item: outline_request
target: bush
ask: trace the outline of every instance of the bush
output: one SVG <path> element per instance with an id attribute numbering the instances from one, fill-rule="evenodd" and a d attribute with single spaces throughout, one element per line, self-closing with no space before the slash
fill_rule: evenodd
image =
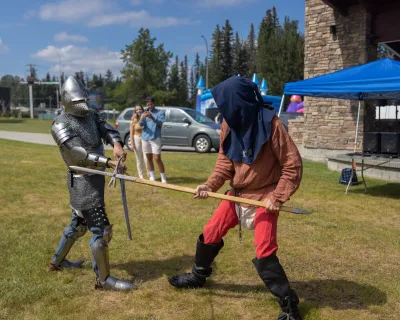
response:
<path id="1" fill-rule="evenodd" d="M 3 113 L 2 117 L 7 118 L 18 118 L 19 114 L 19 110 L 11 109 L 13 110 L 9 110 Z"/>

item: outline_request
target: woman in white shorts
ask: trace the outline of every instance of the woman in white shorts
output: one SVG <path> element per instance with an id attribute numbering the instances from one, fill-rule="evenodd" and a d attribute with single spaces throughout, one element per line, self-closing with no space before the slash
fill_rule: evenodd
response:
<path id="1" fill-rule="evenodd" d="M 130 147 L 131 151 L 135 153 L 137 168 L 139 178 L 144 178 L 143 173 L 143 169 L 145 166 L 144 156 L 141 136 L 142 136 L 143 127 L 139 123 L 140 118 L 145 109 L 140 105 L 136 105 L 131 119 L 130 128 L 130 140 L 131 142 Z M 146 170 L 147 172 L 147 167 Z"/>

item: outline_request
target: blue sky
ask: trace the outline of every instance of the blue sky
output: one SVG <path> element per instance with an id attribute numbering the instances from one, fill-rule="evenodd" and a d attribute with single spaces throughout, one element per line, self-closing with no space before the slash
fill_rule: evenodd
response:
<path id="1" fill-rule="evenodd" d="M 149 28 L 153 36 L 157 38 L 157 43 L 163 42 L 166 49 L 182 58 L 187 53 L 189 60 L 189 64 L 193 63 L 195 53 L 199 52 L 202 58 L 205 56 L 205 43 L 201 35 L 207 37 L 210 46 L 212 32 L 217 24 L 224 25 L 225 19 L 229 19 L 235 32 L 238 31 L 241 38 L 247 38 L 250 24 L 254 22 L 256 33 L 267 9 L 276 6 L 281 22 L 285 15 L 300 21 L 300 31 L 304 30 L 304 0 L 298 0 L 116 0 L 60 0 L 56 1 L 24 0 L 2 0 L 0 15 L 0 77 L 8 73 L 26 77 L 29 63 L 36 64 L 41 78 L 47 71 L 58 76 L 60 68 L 67 74 L 81 70 L 90 74 L 102 72 L 110 68 L 117 75 L 122 66 L 118 52 L 134 40 L 140 27 Z"/>

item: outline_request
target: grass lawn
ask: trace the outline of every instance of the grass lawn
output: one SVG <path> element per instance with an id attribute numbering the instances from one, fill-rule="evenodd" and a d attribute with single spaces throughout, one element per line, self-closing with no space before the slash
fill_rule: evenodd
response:
<path id="1" fill-rule="evenodd" d="M 81 270 L 47 273 L 47 265 L 70 218 L 67 189 L 65 180 L 66 170 L 56 147 L 0 140 L 0 271 L 0 319 L 222 319 L 275 319 L 279 310 L 274 298 L 265 288 L 251 263 L 254 253 L 251 231 L 245 231 L 243 244 L 239 244 L 236 228 L 225 237 L 225 246 L 216 260 L 213 276 L 203 290 L 179 291 L 167 284 L 167 276 L 189 271 L 193 262 L 196 239 L 219 201 L 214 200 L 194 200 L 187 194 L 128 183 L 127 188 L 133 237 L 133 242 L 127 239 L 119 190 L 106 188 L 106 200 L 109 217 L 114 226 L 114 236 L 110 246 L 111 274 L 126 279 L 133 279 L 139 289 L 129 293 L 102 292 L 93 290 L 95 277 L 89 266 Z M 301 298 L 300 308 L 306 320 L 327 319 L 331 320 L 400 319 L 400 235 L 400 185 L 368 179 L 370 192 L 365 195 L 361 186 L 353 188 L 348 195 L 344 194 L 345 186 L 337 184 L 339 173 L 327 171 L 325 164 L 305 162 L 303 184 L 289 204 L 313 211 L 312 215 L 302 217 L 282 212 L 279 221 L 279 257 L 294 288 Z M 170 183 L 193 187 L 205 180 L 212 169 L 216 154 L 167 153 L 163 155 Z M 89 232 L 72 249 L 70 258 L 90 257 Z M 128 163 L 130 174 L 136 174 L 134 159 L 131 153 Z"/>
<path id="2" fill-rule="evenodd" d="M 51 134 L 51 125 L 53 120 L 43 119 L 28 119 L 24 118 L 20 119 L 16 119 L 0 118 L 0 131 L 15 131 L 19 132 L 42 133 L 46 133 Z M 108 121 L 110 124 L 115 125 L 115 123 L 111 121 Z"/>
<path id="3" fill-rule="evenodd" d="M 0 131 L 16 131 L 20 132 L 41 133 L 46 133 L 50 134 L 52 120 L 44 119 L 28 119 L 24 118 L 20 119 L 16 119 L 0 118 Z"/>

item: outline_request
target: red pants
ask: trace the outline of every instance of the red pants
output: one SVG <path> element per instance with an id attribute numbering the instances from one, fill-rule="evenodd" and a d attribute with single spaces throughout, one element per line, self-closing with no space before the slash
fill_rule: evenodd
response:
<path id="1" fill-rule="evenodd" d="M 278 249 L 277 240 L 277 222 L 279 213 L 268 213 L 266 209 L 261 207 L 257 209 L 254 220 L 255 233 L 254 236 L 254 243 L 256 250 L 256 255 L 258 259 L 269 256 Z M 205 226 L 203 232 L 205 244 L 217 243 L 221 241 L 223 237 L 227 234 L 228 230 L 238 225 L 238 218 L 235 209 L 235 203 L 225 200 L 223 200 L 217 208 L 209 221 Z"/>

